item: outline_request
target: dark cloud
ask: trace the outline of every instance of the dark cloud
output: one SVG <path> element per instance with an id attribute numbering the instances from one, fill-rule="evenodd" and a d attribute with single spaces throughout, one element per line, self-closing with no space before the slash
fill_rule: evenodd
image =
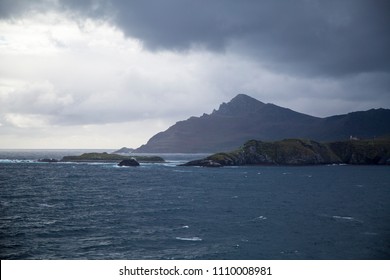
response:
<path id="1" fill-rule="evenodd" d="M 390 71 L 390 10 L 390 1 L 384 0 L 339 0 L 321 1 L 313 0 L 285 1 L 265 0 L 261 1 L 245 0 L 241 1 L 229 0 L 216 0 L 204 2 L 191 0 L 142 1 L 102 0 L 76 1 L 70 0 L 51 6 L 91 17 L 107 17 L 128 36 L 139 38 L 143 41 L 145 47 L 151 50 L 170 50 L 185 51 L 195 47 L 202 47 L 216 52 L 233 51 L 249 57 L 271 69 L 298 74 L 335 77 L 370 72 L 386 72 Z M 1 15 L 14 13 L 23 8 L 36 9 L 39 2 L 29 1 L 7 1 L 1 0 L 0 5 Z M 48 8 L 51 1 L 43 1 Z"/>
<path id="2" fill-rule="evenodd" d="M 337 76 L 367 72 L 381 72 L 390 70 L 390 13 L 390 2 L 385 0 L 371 1 L 367 0 L 333 1 L 277 1 L 271 0 L 255 1 L 213 0 L 206 3 L 190 0 L 144 1 L 128 1 L 112 0 L 108 1 L 96 1 L 84 2 L 80 7 L 80 1 L 67 2 L 68 7 L 79 9 L 94 15 L 112 13 L 114 22 L 129 36 L 140 38 L 147 48 L 154 50 L 166 49 L 185 50 L 199 46 L 215 51 L 235 50 L 250 57 L 279 71 L 301 72 L 307 74 Z"/>

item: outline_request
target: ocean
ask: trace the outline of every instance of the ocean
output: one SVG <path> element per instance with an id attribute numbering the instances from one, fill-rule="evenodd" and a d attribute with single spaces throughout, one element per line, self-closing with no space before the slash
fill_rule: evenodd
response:
<path id="1" fill-rule="evenodd" d="M 0 259 L 155 259 L 159 260 L 172 259 L 208 260 L 213 259 L 280 259 L 287 260 L 336 259 L 390 259 L 390 166 L 353 166 L 343 165 L 294 167 L 278 166 L 257 166 L 210 168 L 176 166 L 179 164 L 199 157 L 199 155 L 162 155 L 168 162 L 144 164 L 138 167 L 119 167 L 112 163 L 37 163 L 38 158 L 60 158 L 65 155 L 81 155 L 82 150 L 0 150 Z"/>

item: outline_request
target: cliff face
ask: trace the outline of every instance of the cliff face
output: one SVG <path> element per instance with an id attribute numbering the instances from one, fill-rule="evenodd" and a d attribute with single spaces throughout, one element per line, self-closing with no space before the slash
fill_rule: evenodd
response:
<path id="1" fill-rule="evenodd" d="M 265 142 L 253 140 L 246 142 L 240 149 L 227 153 L 217 153 L 204 159 L 188 162 L 185 166 L 209 166 L 256 165 L 309 165 L 332 164 L 390 164 L 390 140 L 354 141 L 350 141 L 326 143 L 320 143 L 312 140 L 292 139 L 273 142 Z"/>
<path id="2" fill-rule="evenodd" d="M 390 139 L 376 139 L 374 140 L 364 140 L 354 141 L 356 140 L 349 141 L 337 142 L 329 143 L 329 146 L 334 152 L 340 158 L 342 162 L 349 164 L 371 164 L 390 165 Z"/>
<path id="3" fill-rule="evenodd" d="M 138 148 L 135 152 L 144 153 L 197 153 L 227 151 L 234 149 L 249 139 L 261 139 L 265 141 L 276 141 L 288 138 L 299 138 L 312 139 L 316 141 L 334 141 L 348 139 L 350 135 L 368 138 L 390 134 L 390 110 L 378 109 L 325 118 L 319 118 L 307 115 L 272 104 L 266 104 L 244 94 L 239 94 L 229 102 L 221 104 L 218 110 L 214 110 L 211 114 L 205 114 L 200 117 L 192 117 L 184 121 L 180 121 L 166 130 L 155 135 L 144 145 Z"/>

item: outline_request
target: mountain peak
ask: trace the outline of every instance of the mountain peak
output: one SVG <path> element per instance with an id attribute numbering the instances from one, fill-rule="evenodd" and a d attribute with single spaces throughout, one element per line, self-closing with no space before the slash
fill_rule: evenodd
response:
<path id="1" fill-rule="evenodd" d="M 249 113 L 257 111 L 266 104 L 260 101 L 245 94 L 237 94 L 233 99 L 227 103 L 222 103 L 217 111 L 213 112 L 216 113 L 224 115 L 240 115 Z"/>
<path id="2" fill-rule="evenodd" d="M 259 103 L 264 104 L 264 103 L 252 97 L 245 94 L 238 94 L 232 99 L 231 100 L 229 103 Z"/>

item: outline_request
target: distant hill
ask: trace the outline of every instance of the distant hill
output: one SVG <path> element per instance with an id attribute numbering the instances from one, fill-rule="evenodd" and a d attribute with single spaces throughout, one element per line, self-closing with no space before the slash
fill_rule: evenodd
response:
<path id="1" fill-rule="evenodd" d="M 132 148 L 122 147 L 122 148 L 113 152 L 113 154 L 126 154 L 134 152 L 134 149 Z"/>
<path id="2" fill-rule="evenodd" d="M 289 138 L 295 138 L 312 139 L 316 141 L 333 141 L 349 139 L 350 135 L 361 138 L 370 138 L 390 134 L 390 109 L 375 109 L 324 118 L 314 117 L 272 104 L 266 104 L 244 94 L 239 94 L 229 102 L 221 104 L 218 110 L 214 110 L 211 114 L 205 114 L 200 117 L 192 117 L 184 121 L 180 121 L 166 130 L 155 135 L 144 145 L 135 150 L 135 152 L 150 153 L 201 153 L 227 151 L 235 149 L 250 139 L 256 139 L 266 141 L 274 141 Z"/>

